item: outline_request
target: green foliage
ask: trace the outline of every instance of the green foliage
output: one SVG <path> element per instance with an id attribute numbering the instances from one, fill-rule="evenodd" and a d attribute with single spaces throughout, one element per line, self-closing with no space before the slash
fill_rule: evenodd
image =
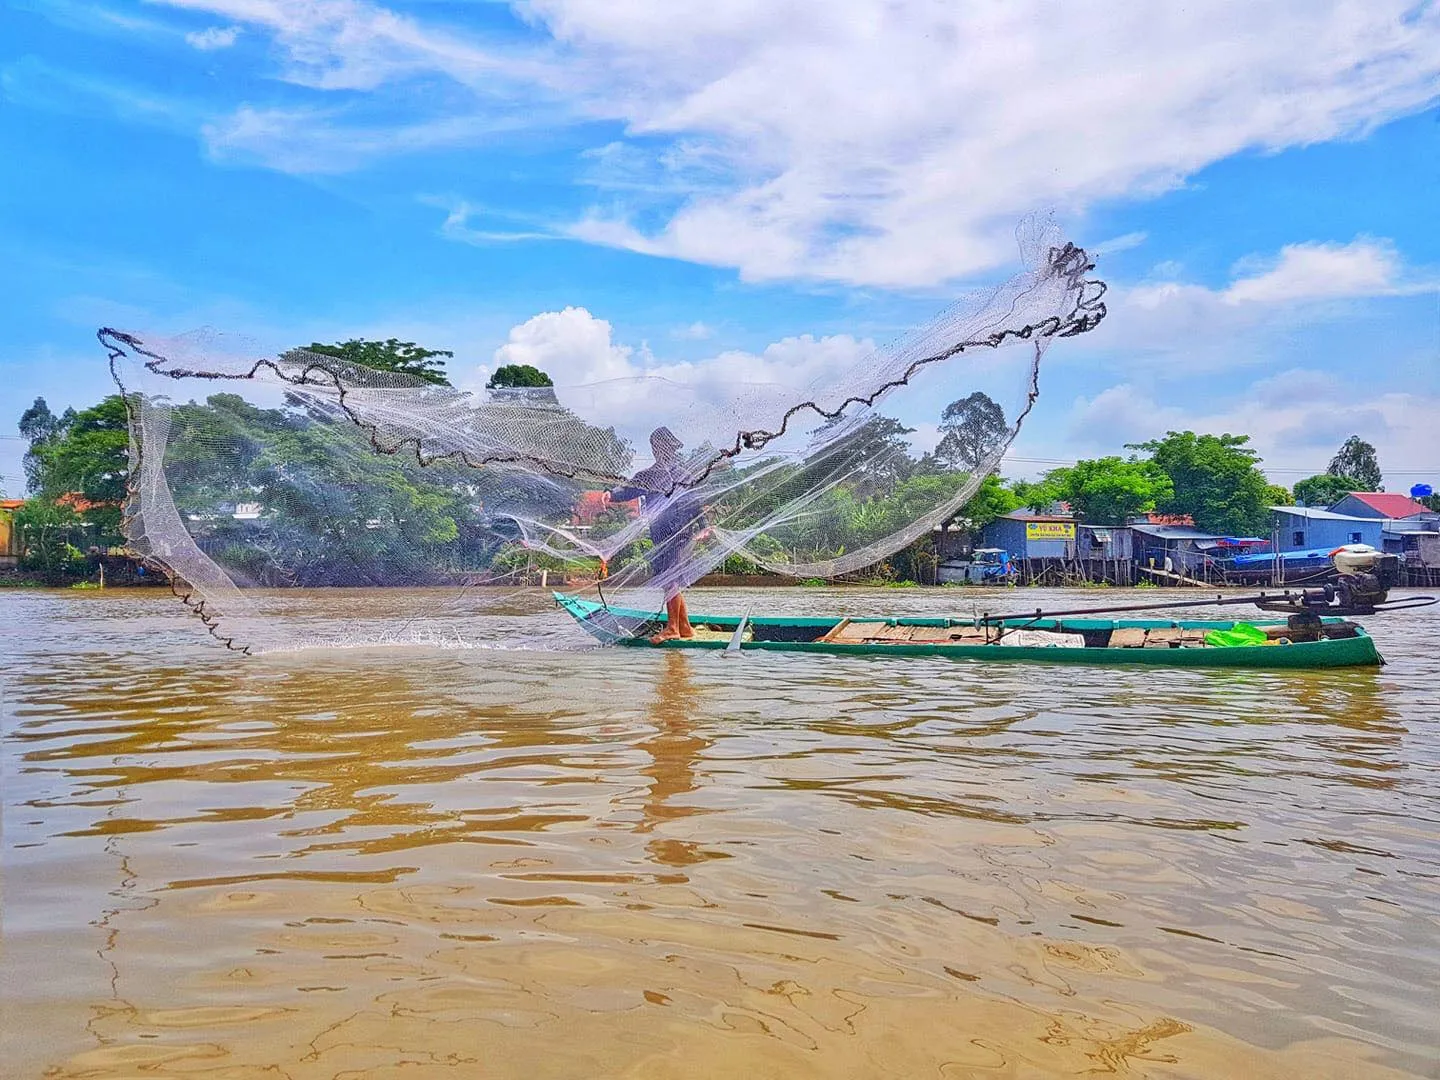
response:
<path id="1" fill-rule="evenodd" d="M 1010 434 L 1002 408 L 987 395 L 977 391 L 962 399 L 951 403 L 943 411 L 939 427 L 942 437 L 935 451 L 935 458 L 948 467 L 971 471 L 977 469 Z"/>
<path id="2" fill-rule="evenodd" d="M 892 418 L 878 415 L 869 418 L 848 435 L 820 462 L 803 471 L 796 486 L 801 490 L 813 483 L 823 483 L 829 477 L 842 477 L 844 485 L 861 501 L 887 496 L 903 481 L 915 474 L 916 463 L 909 455 L 908 435 L 915 431 Z M 833 421 L 828 427 L 844 421 Z"/>
<path id="3" fill-rule="evenodd" d="M 1013 489 L 1005 487 L 999 477 L 992 474 L 986 477 L 974 495 L 954 520 L 956 524 L 973 532 L 977 532 L 993 521 L 1025 505 Z"/>
<path id="4" fill-rule="evenodd" d="M 60 435 L 74 421 L 74 409 L 68 409 L 59 418 L 54 415 L 43 397 L 37 397 L 29 408 L 21 415 L 18 425 L 20 435 L 30 443 L 23 459 L 23 467 L 29 492 L 38 492 L 43 481 L 41 475 L 42 467 L 39 456 L 39 449 Z"/>
<path id="5" fill-rule="evenodd" d="M 121 506 L 126 496 L 129 440 L 127 409 L 122 398 L 113 394 L 92 407 L 77 413 L 70 411 L 50 426 L 47 435 L 32 444 L 31 457 L 34 463 L 34 487 L 43 501 L 52 502 L 66 496 L 79 496 L 87 505 L 81 512 L 82 520 L 94 528 L 88 542 L 108 547 L 121 541 L 119 529 Z M 33 419 L 35 406 L 25 414 Z"/>
<path id="6" fill-rule="evenodd" d="M 532 365 L 524 364 L 507 364 L 497 369 L 486 384 L 486 389 L 549 387 L 554 385 L 550 376 Z"/>
<path id="7" fill-rule="evenodd" d="M 1353 434 L 1342 445 L 1327 467 L 1327 474 L 1338 477 L 1353 478 L 1357 486 L 1348 490 L 1380 491 L 1383 479 L 1374 446 Z"/>
<path id="8" fill-rule="evenodd" d="M 1295 501 L 1304 506 L 1326 508 L 1341 500 L 1351 491 L 1367 490 L 1359 480 L 1349 476 L 1332 474 L 1327 472 L 1304 479 L 1294 485 L 1293 493 Z"/>
<path id="9" fill-rule="evenodd" d="M 382 341 L 353 339 L 333 344 L 312 343 L 307 347 L 308 351 L 345 360 L 352 363 L 377 370 L 396 372 L 433 384 L 450 386 L 443 358 L 453 358 L 453 352 L 445 350 L 431 350 L 413 343 L 392 338 Z"/>
<path id="10" fill-rule="evenodd" d="M 1017 508 L 1023 507 L 1037 514 L 1050 512 L 1058 499 L 1054 486 L 1046 478 L 1035 482 L 1019 480 L 1011 482 L 1010 489 L 1017 503 Z"/>
<path id="11" fill-rule="evenodd" d="M 23 569 L 39 573 L 47 584 L 60 584 L 85 572 L 84 556 L 72 541 L 83 538 L 84 529 L 80 518 L 67 507 L 57 505 L 43 498 L 33 498 L 15 512 L 14 527 L 19 536 L 22 553 L 20 565 Z"/>
<path id="12" fill-rule="evenodd" d="M 22 414 L 18 424 L 18 428 L 21 436 L 32 443 L 45 441 L 57 434 L 65 426 L 62 418 L 55 417 L 44 398 L 38 396 L 29 408 Z"/>
<path id="13" fill-rule="evenodd" d="M 598 574 L 600 563 L 598 558 L 589 557 L 566 559 L 547 552 L 533 550 L 516 543 L 505 547 L 496 555 L 490 568 L 498 573 L 507 573 L 531 570 L 566 571 L 589 574 Z"/>
<path id="14" fill-rule="evenodd" d="M 1267 484 L 1266 499 L 1267 505 L 1274 506 L 1286 506 L 1295 504 L 1295 500 L 1290 490 L 1281 485 Z"/>
<path id="15" fill-rule="evenodd" d="M 742 576 L 767 575 L 768 571 L 758 564 L 738 553 L 730 553 L 717 568 L 716 572 L 720 574 Z"/>
<path id="16" fill-rule="evenodd" d="M 425 569 L 443 565 L 458 571 L 485 566 L 499 541 L 480 519 L 460 469 L 445 463 L 422 468 L 412 456 L 376 454 L 362 430 L 348 423 L 326 423 L 298 409 L 260 409 L 234 394 L 216 394 L 205 402 L 177 405 L 172 415 L 167 467 L 177 508 L 189 519 L 191 531 L 223 565 L 251 583 L 312 585 L 387 584 L 423 580 Z M 259 520 L 237 521 L 232 511 L 241 503 L 259 504 Z"/>
<path id="17" fill-rule="evenodd" d="M 798 583 L 803 587 L 816 588 L 826 587 L 828 583 L 824 578 L 805 578 Z"/>
<path id="18" fill-rule="evenodd" d="M 1248 447 L 1249 436 L 1225 434 L 1217 435 L 1171 431 L 1164 438 L 1126 447 L 1148 452 L 1155 465 L 1171 480 L 1173 493 L 1159 502 L 1156 508 L 1165 513 L 1190 513 L 1198 527 L 1222 534 L 1245 535 L 1267 535 L 1270 527 L 1266 500 L 1269 484 L 1257 467 L 1259 456 Z"/>
<path id="19" fill-rule="evenodd" d="M 1154 461 L 1133 459 L 1126 461 L 1115 455 L 1099 459 L 1078 461 L 1074 466 L 1052 470 L 1046 477 L 1046 487 L 1055 497 L 1068 503 L 1074 512 L 1090 524 L 1123 524 L 1130 516 L 1152 510 L 1175 495 L 1171 478 Z"/>

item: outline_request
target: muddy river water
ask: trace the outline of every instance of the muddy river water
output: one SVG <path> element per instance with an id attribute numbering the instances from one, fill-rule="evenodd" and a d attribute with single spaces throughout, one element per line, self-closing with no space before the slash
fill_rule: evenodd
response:
<path id="1" fill-rule="evenodd" d="M 318 648 L 242 659 L 218 647 L 160 590 L 0 593 L 3 873 L 0 903 L 0 1076 L 252 1080 L 609 1077 L 1440 1077 L 1440 608 L 1368 621 L 1390 665 L 1381 671 L 1279 672 L 1174 671 L 772 654 L 747 656 L 591 648 L 537 592 L 446 614 L 492 644 L 545 626 L 543 648 Z M 696 591 L 692 610 L 962 614 L 984 598 L 961 589 Z M 296 595 L 294 619 L 365 622 L 367 600 Z M 1113 601 L 1116 594 L 1023 591 L 1024 606 Z"/>

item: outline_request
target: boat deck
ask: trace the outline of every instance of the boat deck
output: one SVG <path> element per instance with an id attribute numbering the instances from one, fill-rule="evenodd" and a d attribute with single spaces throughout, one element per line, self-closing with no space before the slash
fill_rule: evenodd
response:
<path id="1" fill-rule="evenodd" d="M 1060 618 L 1028 617 L 995 621 L 941 618 L 761 617 L 746 620 L 739 644 L 741 650 L 901 656 L 946 656 L 957 659 L 1018 660 L 1096 664 L 1153 664 L 1173 666 L 1304 668 L 1378 665 L 1384 663 L 1365 629 L 1342 618 L 1327 618 L 1310 629 L 1297 630 L 1284 621 L 1193 620 Z M 701 650 L 726 648 L 741 624 L 740 616 L 691 615 L 696 637 L 656 642 L 648 640 L 663 627 L 664 615 L 600 604 L 557 593 L 554 598 L 589 632 L 602 641 L 623 646 Z M 1209 635 L 1241 626 L 1253 627 L 1264 633 L 1264 640 L 1242 645 L 1221 644 Z"/>

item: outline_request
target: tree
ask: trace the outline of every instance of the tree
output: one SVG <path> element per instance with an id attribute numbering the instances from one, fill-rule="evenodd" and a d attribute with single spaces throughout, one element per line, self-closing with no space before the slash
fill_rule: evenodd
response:
<path id="1" fill-rule="evenodd" d="M 1300 481 L 1294 485 L 1293 494 L 1295 501 L 1307 507 L 1328 507 L 1338 502 L 1350 491 L 1366 490 L 1359 480 L 1347 475 L 1338 475 L 1327 472 L 1315 475 Z"/>
<path id="2" fill-rule="evenodd" d="M 1328 465 L 1327 471 L 1331 476 L 1354 478 L 1358 486 L 1350 490 L 1381 491 L 1383 478 L 1379 467 L 1375 448 L 1357 435 L 1351 435 L 1344 443 Z"/>
<path id="3" fill-rule="evenodd" d="M 1049 480 L 1043 478 L 1038 481 L 1015 480 L 1010 483 L 1010 488 L 1018 504 L 1038 514 L 1049 512 L 1059 497 L 1056 492 L 1055 487 Z"/>
<path id="4" fill-rule="evenodd" d="M 73 409 L 68 409 L 59 418 L 54 415 L 43 397 L 37 397 L 33 403 L 22 415 L 18 425 L 21 436 L 28 440 L 30 444 L 24 456 L 23 466 L 27 482 L 27 490 L 37 492 L 41 485 L 41 466 L 37 452 L 40 447 L 62 433 L 75 417 Z"/>
<path id="5" fill-rule="evenodd" d="M 1266 494 L 1266 501 L 1268 506 L 1290 506 L 1295 504 L 1295 500 L 1290 489 L 1286 488 L 1282 485 L 1268 484 Z"/>
<path id="6" fill-rule="evenodd" d="M 977 391 L 964 398 L 953 402 L 944 409 L 939 427 L 942 437 L 933 455 L 949 467 L 970 471 L 977 469 L 1010 434 L 1002 408 L 985 393 Z"/>
<path id="7" fill-rule="evenodd" d="M 393 337 L 382 342 L 362 339 L 352 339 L 336 344 L 310 343 L 308 351 L 340 359 L 375 370 L 396 372 L 433 384 L 445 386 L 451 385 L 444 369 L 444 358 L 453 358 L 453 352 L 445 350 L 432 350 L 419 346 L 412 342 L 402 342 Z"/>
<path id="8" fill-rule="evenodd" d="M 1088 523 L 1122 524 L 1132 515 L 1151 510 L 1174 495 L 1173 481 L 1153 460 L 1127 460 L 1114 456 L 1099 459 L 1078 461 L 1074 466 L 1052 470 L 1045 478 L 1056 497 L 1068 503 L 1073 511 Z"/>
<path id="9" fill-rule="evenodd" d="M 120 507 L 125 498 L 129 464 L 129 429 L 127 408 L 121 396 L 111 395 L 92 407 L 76 413 L 67 412 L 68 420 L 58 432 L 42 442 L 35 444 L 36 491 L 50 503 L 65 496 L 79 496 L 81 519 L 99 529 L 92 541 L 103 546 L 119 540 Z"/>
<path id="10" fill-rule="evenodd" d="M 977 533 L 993 521 L 1019 508 L 1022 504 L 1018 495 L 1010 489 L 1005 487 L 998 477 L 993 474 L 986 477 L 971 499 L 952 520 L 973 533 Z"/>
<path id="11" fill-rule="evenodd" d="M 1217 435 L 1170 431 L 1161 439 L 1126 447 L 1150 453 L 1152 462 L 1171 480 L 1173 495 L 1160 501 L 1156 508 L 1165 513 L 1190 513 L 1198 527 L 1229 535 L 1266 535 L 1270 529 L 1267 496 L 1268 483 L 1257 467 L 1259 456 L 1248 446 L 1249 436 L 1225 434 Z"/>
<path id="12" fill-rule="evenodd" d="M 550 387 L 554 385 L 550 375 L 532 365 L 524 364 L 506 364 L 497 369 L 486 384 L 486 389 Z"/>
<path id="13" fill-rule="evenodd" d="M 81 533 L 80 521 L 70 508 L 44 499 L 32 499 L 16 511 L 14 525 L 20 540 L 22 551 L 21 565 L 26 569 L 39 572 L 47 584 L 61 584 L 65 579 L 83 568 L 82 554 L 71 542 L 72 537 Z"/>

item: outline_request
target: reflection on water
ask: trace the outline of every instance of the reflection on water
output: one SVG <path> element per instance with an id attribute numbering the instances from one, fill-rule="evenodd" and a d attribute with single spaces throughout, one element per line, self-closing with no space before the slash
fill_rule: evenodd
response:
<path id="1" fill-rule="evenodd" d="M 0 1037 L 4 1076 L 260 1078 L 546 1076 L 1435 1076 L 1440 975 L 1440 711 L 1433 692 L 1440 617 L 1419 611 L 1379 626 L 1384 672 L 1172 672 L 581 649 L 515 652 L 397 648 L 278 654 L 240 662 L 206 644 L 161 596 L 122 593 L 1 595 L 4 851 Z M 955 592 L 839 594 L 803 589 L 760 596 L 772 609 L 931 612 L 958 607 Z M 515 625 L 557 643 L 541 598 L 473 615 L 463 637 L 493 639 Z M 701 593 L 693 607 L 742 610 L 748 597 Z"/>

